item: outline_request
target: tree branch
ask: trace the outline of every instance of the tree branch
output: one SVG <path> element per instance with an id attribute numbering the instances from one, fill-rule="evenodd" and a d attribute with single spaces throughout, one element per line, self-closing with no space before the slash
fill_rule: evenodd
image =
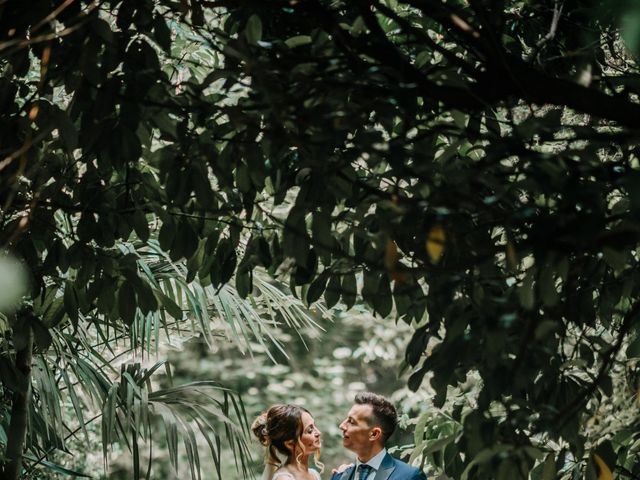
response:
<path id="1" fill-rule="evenodd" d="M 640 301 L 637 301 L 626 314 L 618 334 L 615 344 L 604 354 L 604 358 L 599 370 L 595 378 L 585 390 L 554 417 L 552 424 L 558 425 L 560 430 L 568 420 L 579 408 L 587 402 L 597 389 L 600 382 L 609 371 L 613 365 L 616 355 L 620 350 L 625 337 L 630 331 L 640 312 Z"/>
<path id="2" fill-rule="evenodd" d="M 8 461 L 2 473 L 3 480 L 18 480 L 22 467 L 28 420 L 28 411 L 31 394 L 31 368 L 33 352 L 33 331 L 28 323 L 28 319 L 19 314 L 16 321 L 24 323 L 21 330 L 26 337 L 24 346 L 17 351 L 15 363 L 16 368 L 26 379 L 25 391 L 17 391 L 13 393 L 11 417 L 7 438 L 6 455 Z M 14 328 L 14 336 L 16 331 Z"/>

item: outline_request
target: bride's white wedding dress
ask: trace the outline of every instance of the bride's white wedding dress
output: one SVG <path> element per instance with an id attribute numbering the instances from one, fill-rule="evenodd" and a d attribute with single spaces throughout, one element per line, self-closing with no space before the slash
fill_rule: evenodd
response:
<path id="1" fill-rule="evenodd" d="M 270 480 L 295 480 L 295 477 L 291 474 L 287 472 L 276 472 Z M 321 480 L 320 473 L 313 469 L 309 469 L 309 472 L 311 472 L 316 480 Z"/>
<path id="2" fill-rule="evenodd" d="M 295 477 L 291 473 L 284 471 L 277 471 L 281 466 L 269 463 L 266 464 L 261 477 L 261 480 L 295 480 Z M 309 473 L 310 471 L 316 480 L 322 480 L 319 472 L 312 468 L 309 468 Z"/>

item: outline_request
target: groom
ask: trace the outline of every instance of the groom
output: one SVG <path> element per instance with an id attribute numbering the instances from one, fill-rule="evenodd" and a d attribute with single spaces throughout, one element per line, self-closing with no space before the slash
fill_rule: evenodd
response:
<path id="1" fill-rule="evenodd" d="M 387 453 L 385 446 L 387 440 L 393 433 L 397 425 L 397 415 L 396 410 L 392 403 L 382 396 L 368 392 L 363 392 L 356 395 L 354 404 L 348 414 L 347 418 L 341 423 L 339 427 L 343 434 L 343 446 L 356 454 L 357 458 L 356 463 L 340 473 L 335 473 L 330 480 L 425 480 L 424 473 L 393 457 Z"/>

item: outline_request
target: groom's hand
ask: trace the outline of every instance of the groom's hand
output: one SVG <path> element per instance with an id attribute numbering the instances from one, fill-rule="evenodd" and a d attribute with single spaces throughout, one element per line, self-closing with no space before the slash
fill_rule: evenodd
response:
<path id="1" fill-rule="evenodd" d="M 338 473 L 342 473 L 348 468 L 354 465 L 353 464 L 353 463 L 349 464 L 343 464 L 338 467 L 333 469 L 331 473 L 334 475 Z"/>

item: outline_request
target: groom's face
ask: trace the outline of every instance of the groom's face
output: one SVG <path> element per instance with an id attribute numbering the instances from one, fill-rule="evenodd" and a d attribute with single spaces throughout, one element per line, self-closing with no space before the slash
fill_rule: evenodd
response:
<path id="1" fill-rule="evenodd" d="M 371 405 L 367 405 L 355 404 L 350 410 L 346 419 L 341 423 L 339 427 L 343 434 L 343 446 L 348 449 L 357 453 L 362 450 L 368 448 L 370 441 L 370 436 L 372 429 L 368 422 L 372 418 L 373 412 Z"/>

